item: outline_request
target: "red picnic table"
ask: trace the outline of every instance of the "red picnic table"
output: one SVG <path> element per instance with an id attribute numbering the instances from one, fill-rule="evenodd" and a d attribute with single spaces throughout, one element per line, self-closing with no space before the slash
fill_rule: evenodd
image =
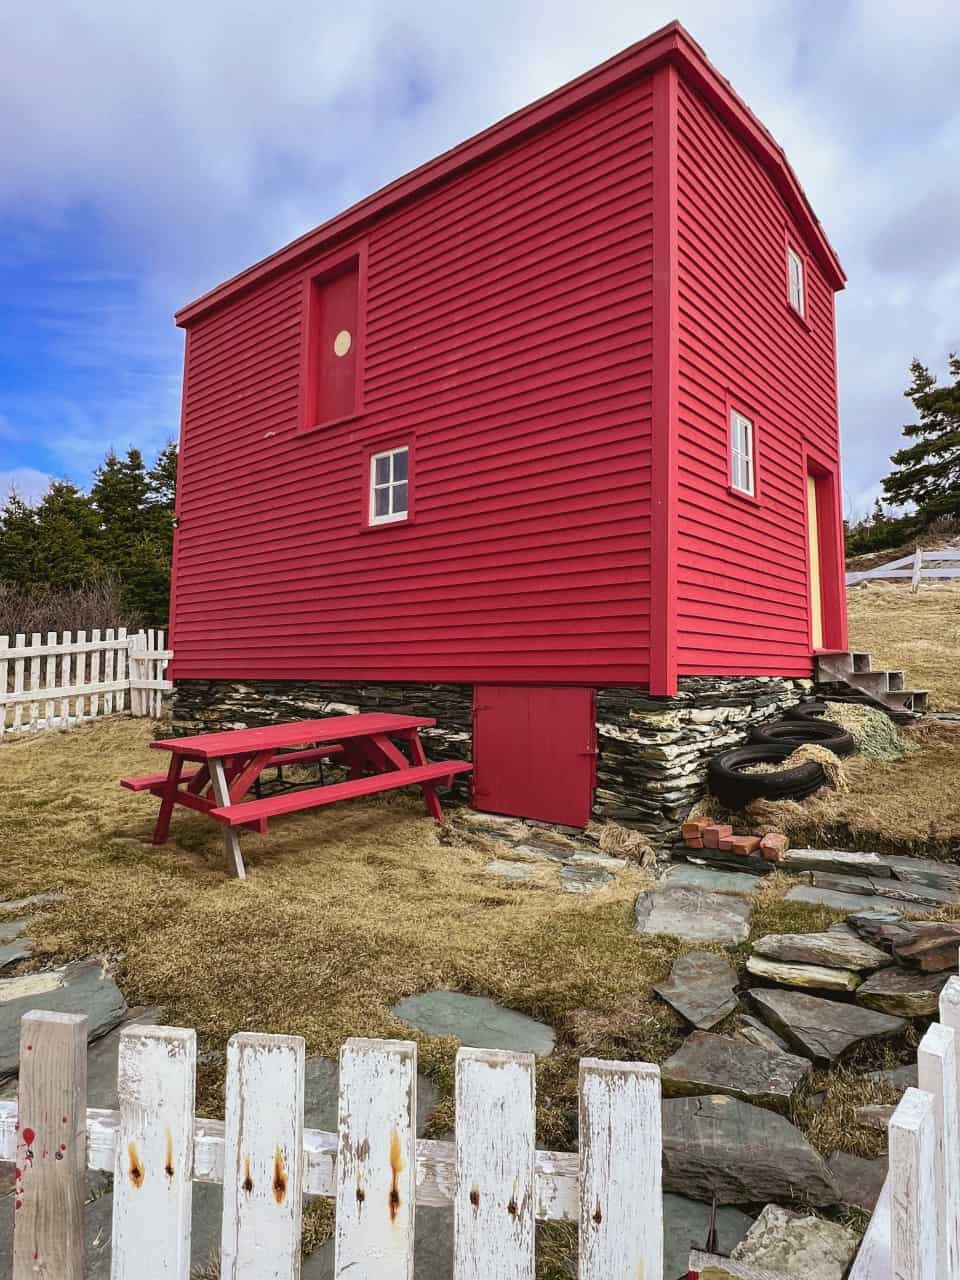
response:
<path id="1" fill-rule="evenodd" d="M 432 718 L 376 713 L 365 713 L 153 741 L 151 747 L 172 753 L 167 773 L 120 779 L 121 785 L 133 791 L 148 791 L 162 800 L 153 835 L 154 845 L 166 843 L 172 811 L 177 804 L 206 814 L 223 824 L 228 875 L 246 877 L 236 827 L 247 827 L 265 834 L 269 818 L 342 800 L 413 785 L 421 786 L 428 813 L 437 820 L 443 819 L 436 786 L 450 784 L 455 775 L 473 769 L 467 761 L 427 762 L 418 730 L 436 725 Z M 349 770 L 347 780 L 249 800 L 244 799 L 264 770 L 293 763 L 316 762 L 335 757 Z M 185 773 L 184 764 L 195 761 L 200 767 Z"/>

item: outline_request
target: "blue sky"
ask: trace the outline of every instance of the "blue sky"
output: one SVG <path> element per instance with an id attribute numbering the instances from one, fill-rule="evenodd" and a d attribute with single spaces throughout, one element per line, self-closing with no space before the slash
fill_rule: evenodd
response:
<path id="1" fill-rule="evenodd" d="M 328 0 L 48 0 L 41 6 L 10 6 L 3 18 L 5 56 L 0 98 L 0 485 L 34 495 L 54 476 L 85 484 L 108 446 L 137 445 L 152 456 L 178 428 L 182 336 L 170 319 L 175 308 L 379 186 L 677 17 L 784 146 L 850 276 L 837 304 L 846 502 L 855 515 L 869 508 L 909 410 L 902 393 L 913 354 L 943 371 L 947 351 L 960 348 L 960 35 L 955 0 L 697 0 L 486 1 L 386 0 L 335 5 Z"/>

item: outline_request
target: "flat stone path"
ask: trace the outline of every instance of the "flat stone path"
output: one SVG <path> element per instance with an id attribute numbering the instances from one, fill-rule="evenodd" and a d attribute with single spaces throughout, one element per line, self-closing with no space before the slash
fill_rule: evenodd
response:
<path id="1" fill-rule="evenodd" d="M 654 991 L 688 1022 L 700 1030 L 708 1031 L 739 1007 L 736 992 L 738 981 L 736 971 L 726 958 L 712 951 L 692 951 L 678 958 L 673 965 L 669 978 L 654 986 Z"/>
<path id="2" fill-rule="evenodd" d="M 635 908 L 636 933 L 648 935 L 666 935 L 698 943 L 708 942 L 734 946 L 746 940 L 749 934 L 750 902 L 734 894 L 716 893 L 661 881 L 656 887 L 639 895 Z"/>
<path id="3" fill-rule="evenodd" d="M 390 1011 L 399 1019 L 431 1035 L 457 1037 L 464 1046 L 528 1052 L 544 1057 L 552 1053 L 555 1042 L 555 1034 L 552 1028 L 527 1016 L 501 1006 L 486 997 L 478 997 L 447 990 L 440 990 L 407 997 Z"/>

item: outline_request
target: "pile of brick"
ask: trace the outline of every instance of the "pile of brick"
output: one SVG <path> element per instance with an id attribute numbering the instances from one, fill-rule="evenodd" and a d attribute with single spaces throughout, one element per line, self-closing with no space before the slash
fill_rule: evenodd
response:
<path id="1" fill-rule="evenodd" d="M 758 854 L 768 862 L 778 863 L 790 847 L 786 836 L 779 832 L 771 831 L 762 836 L 750 835 L 735 835 L 732 825 L 719 823 L 708 817 L 690 818 L 682 824 L 681 831 L 686 847 L 696 850 L 709 849 L 727 852 L 742 856 Z"/>

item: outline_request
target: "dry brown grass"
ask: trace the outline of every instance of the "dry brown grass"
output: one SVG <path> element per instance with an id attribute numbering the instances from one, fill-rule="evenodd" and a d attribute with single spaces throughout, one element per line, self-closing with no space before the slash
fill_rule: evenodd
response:
<path id="1" fill-rule="evenodd" d="M 222 1050 L 230 1033 L 243 1029 L 301 1034 L 310 1053 L 333 1055 L 347 1036 L 410 1036 L 389 1010 L 405 994 L 441 987 L 483 994 L 552 1024 L 558 1031 L 558 1053 L 540 1065 L 540 1140 L 547 1146 L 573 1142 L 576 1061 L 584 1052 L 659 1060 L 679 1043 L 680 1021 L 649 992 L 681 948 L 668 940 L 642 939 L 632 933 L 632 905 L 649 876 L 633 867 L 592 898 L 557 893 L 553 887 L 508 889 L 481 872 L 489 855 L 465 844 L 446 843 L 412 796 L 381 803 L 353 803 L 278 820 L 268 837 L 241 837 L 250 878 L 241 884 L 224 878 L 220 832 L 202 816 L 177 812 L 169 845 L 155 851 L 148 843 L 157 801 L 119 789 L 118 776 L 158 769 L 145 722 L 117 720 L 1 746 L 4 767 L 0 779 L 0 897 L 62 887 L 64 896 L 38 916 L 32 935 L 42 963 L 93 954 L 109 957 L 129 1003 L 160 1004 L 169 1022 L 197 1027 L 202 1050 Z M 421 1064 L 450 1096 L 454 1042 L 418 1035 Z M 207 1053 L 200 1074 L 200 1103 L 207 1113 L 221 1112 L 220 1056 Z"/>
<path id="2" fill-rule="evenodd" d="M 916 595 L 912 594 L 908 582 L 872 582 L 851 587 L 847 593 L 850 648 L 871 653 L 875 669 L 905 670 L 909 687 L 929 690 L 931 710 L 960 710 L 960 581 L 945 581 L 936 585 L 924 584 Z"/>

